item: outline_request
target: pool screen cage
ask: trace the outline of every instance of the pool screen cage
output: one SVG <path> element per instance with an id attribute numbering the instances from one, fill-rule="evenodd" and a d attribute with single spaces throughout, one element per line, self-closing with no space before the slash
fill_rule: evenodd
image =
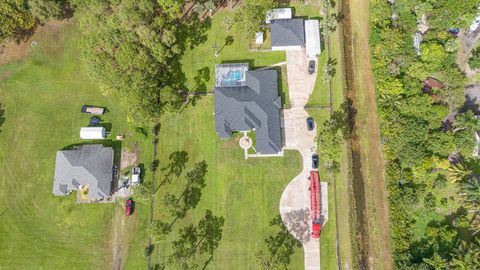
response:
<path id="1" fill-rule="evenodd" d="M 246 86 L 245 74 L 248 69 L 248 63 L 236 63 L 234 64 L 217 64 L 215 67 L 215 86 L 218 87 Z"/>

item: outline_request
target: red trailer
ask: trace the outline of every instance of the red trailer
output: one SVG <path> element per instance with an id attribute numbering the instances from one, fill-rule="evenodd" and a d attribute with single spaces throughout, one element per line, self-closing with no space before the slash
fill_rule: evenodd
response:
<path id="1" fill-rule="evenodd" d="M 321 212 L 320 195 L 319 178 L 318 171 L 310 171 L 310 194 L 311 206 L 312 228 L 312 238 L 319 238 L 321 230 Z"/>

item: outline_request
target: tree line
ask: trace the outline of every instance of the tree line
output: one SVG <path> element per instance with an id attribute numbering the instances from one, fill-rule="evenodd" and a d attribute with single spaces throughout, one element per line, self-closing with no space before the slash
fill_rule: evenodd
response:
<path id="1" fill-rule="evenodd" d="M 460 172 L 460 179 L 454 181 L 455 169 L 462 164 L 473 165 L 472 158 L 466 163 L 463 157 L 471 157 L 476 144 L 474 134 L 480 127 L 480 123 L 471 108 L 465 106 L 464 89 L 468 81 L 455 62 L 458 46 L 457 36 L 449 33 L 447 28 L 458 28 L 467 29 L 475 16 L 478 2 L 471 0 L 459 2 L 444 0 L 397 0 L 372 2 L 370 19 L 372 60 L 375 78 L 384 156 L 386 160 L 386 177 L 389 196 L 390 218 L 395 266 L 399 269 L 476 269 L 479 264 L 474 254 L 479 254 L 476 220 L 478 205 L 467 202 L 465 193 L 478 195 L 480 190 L 475 188 L 478 183 L 478 176 L 465 178 Z M 414 49 L 413 35 L 419 31 L 419 24 L 427 25 L 427 31 L 423 32 L 419 56 Z M 432 78 L 441 83 L 429 84 L 428 78 Z"/>
<path id="2" fill-rule="evenodd" d="M 68 13 L 70 7 L 67 0 L 4 0 L 0 2 L 0 44 L 13 39 L 18 40 L 30 34 L 37 25 L 45 22 L 50 19 L 59 19 L 65 17 Z"/>

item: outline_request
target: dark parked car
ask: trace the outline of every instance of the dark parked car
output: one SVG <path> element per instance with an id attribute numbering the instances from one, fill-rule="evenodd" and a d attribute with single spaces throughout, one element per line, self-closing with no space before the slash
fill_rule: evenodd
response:
<path id="1" fill-rule="evenodd" d="M 313 169 L 317 169 L 319 164 L 319 159 L 318 154 L 313 154 L 312 157 L 312 167 Z"/>
<path id="2" fill-rule="evenodd" d="M 309 131 L 312 131 L 314 128 L 314 121 L 312 117 L 308 117 L 306 120 L 307 124 L 307 127 Z"/>
<path id="3" fill-rule="evenodd" d="M 315 71 L 315 62 L 316 61 L 312 60 L 310 61 L 309 62 L 308 69 L 308 73 L 311 74 L 313 74 Z"/>
<path id="4" fill-rule="evenodd" d="M 133 200 L 130 198 L 126 201 L 125 214 L 126 216 L 130 216 L 133 212 L 134 204 Z"/>

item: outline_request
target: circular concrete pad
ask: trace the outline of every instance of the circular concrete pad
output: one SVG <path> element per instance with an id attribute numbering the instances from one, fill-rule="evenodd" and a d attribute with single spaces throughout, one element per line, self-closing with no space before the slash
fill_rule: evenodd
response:
<path id="1" fill-rule="evenodd" d="M 247 136 L 243 136 L 240 140 L 239 143 L 240 147 L 244 149 L 249 149 L 252 145 L 253 143 L 251 139 Z"/>

